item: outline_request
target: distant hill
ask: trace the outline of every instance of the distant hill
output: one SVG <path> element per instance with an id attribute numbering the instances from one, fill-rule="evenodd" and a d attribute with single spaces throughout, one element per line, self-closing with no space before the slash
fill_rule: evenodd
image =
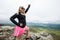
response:
<path id="1" fill-rule="evenodd" d="M 55 30 L 60 30 L 60 24 L 49 24 L 37 23 L 27 23 L 28 26 L 31 26 L 37 28 L 35 27 L 45 28 Z"/>
<path id="2" fill-rule="evenodd" d="M 38 23 L 29 22 L 26 24 L 30 27 L 39 28 L 44 28 L 54 30 L 60 30 L 60 24 L 50 24 Z M 14 24 L 12 23 L 2 23 L 4 24 L 0 24 L 0 26 L 8 25 L 9 26 L 14 26 Z"/>

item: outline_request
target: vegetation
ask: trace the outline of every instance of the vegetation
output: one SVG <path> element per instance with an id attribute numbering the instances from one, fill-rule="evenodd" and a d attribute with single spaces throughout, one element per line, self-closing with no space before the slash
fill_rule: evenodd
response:
<path id="1" fill-rule="evenodd" d="M 38 31 L 38 33 L 42 31 L 43 31 L 47 32 L 53 36 L 54 40 L 60 40 L 60 30 L 50 30 L 42 28 L 36 28 L 30 27 L 30 31 L 37 33 Z"/>

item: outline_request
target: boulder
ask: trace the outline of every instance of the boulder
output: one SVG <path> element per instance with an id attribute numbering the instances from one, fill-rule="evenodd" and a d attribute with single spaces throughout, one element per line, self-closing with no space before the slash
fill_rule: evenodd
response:
<path id="1" fill-rule="evenodd" d="M 1 27 L 0 30 L 0 39 L 3 40 L 15 40 L 15 39 L 12 34 L 13 32 L 14 27 L 8 26 L 3 26 L 5 27 Z M 28 40 L 54 40 L 51 34 L 50 34 L 46 32 L 42 32 L 38 33 L 31 32 L 29 33 L 30 37 Z M 25 33 L 24 33 L 21 38 L 21 40 L 26 40 L 26 36 Z M 7 30 L 8 30 L 8 31 L 7 32 Z"/>

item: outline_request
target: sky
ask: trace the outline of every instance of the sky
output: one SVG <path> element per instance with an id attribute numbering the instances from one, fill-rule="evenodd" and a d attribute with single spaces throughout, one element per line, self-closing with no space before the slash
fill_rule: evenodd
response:
<path id="1" fill-rule="evenodd" d="M 26 21 L 28 22 L 32 22 L 45 23 L 55 23 L 60 24 L 60 0 L 0 0 L 0 22 L 4 22 L 11 21 L 9 19 L 13 14 L 17 13 L 19 6 L 22 6 L 26 9 L 29 4 L 32 6 L 30 8 L 26 15 Z"/>

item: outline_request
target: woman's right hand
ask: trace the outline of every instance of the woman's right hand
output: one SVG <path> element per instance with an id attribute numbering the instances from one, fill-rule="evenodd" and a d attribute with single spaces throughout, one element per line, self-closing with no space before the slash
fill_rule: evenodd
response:
<path id="1" fill-rule="evenodd" d="M 23 26 L 22 22 L 21 24 L 20 22 L 20 26 Z"/>

